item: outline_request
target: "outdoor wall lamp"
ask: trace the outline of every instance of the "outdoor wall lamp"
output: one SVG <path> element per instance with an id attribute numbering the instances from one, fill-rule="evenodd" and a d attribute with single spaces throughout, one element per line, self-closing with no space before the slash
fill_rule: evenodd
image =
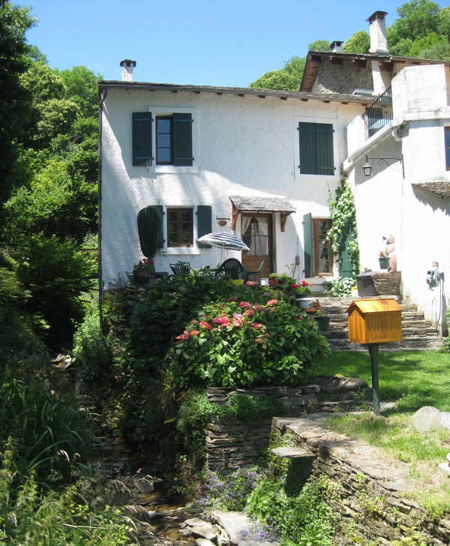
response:
<path id="1" fill-rule="evenodd" d="M 404 167 L 403 154 L 402 156 L 398 158 L 382 157 L 368 157 L 366 154 L 366 160 L 362 168 L 365 177 L 370 177 L 372 173 L 372 166 L 370 162 L 373 160 L 376 160 L 386 162 L 386 164 L 390 164 L 387 162 L 391 161 L 393 162 L 400 161 L 402 166 L 402 174 L 404 179 Z"/>

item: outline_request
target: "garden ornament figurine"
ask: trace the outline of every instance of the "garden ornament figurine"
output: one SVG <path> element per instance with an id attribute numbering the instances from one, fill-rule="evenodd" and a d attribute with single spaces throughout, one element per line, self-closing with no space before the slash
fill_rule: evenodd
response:
<path id="1" fill-rule="evenodd" d="M 384 237 L 382 239 L 386 241 L 386 245 L 385 252 L 390 259 L 388 267 L 388 273 L 397 271 L 397 258 L 395 248 L 395 239 L 391 234 L 388 238 Z"/>

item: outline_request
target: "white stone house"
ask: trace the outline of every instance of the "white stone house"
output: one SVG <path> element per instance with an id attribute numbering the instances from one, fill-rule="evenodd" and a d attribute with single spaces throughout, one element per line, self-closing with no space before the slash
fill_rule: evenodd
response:
<path id="1" fill-rule="evenodd" d="M 264 276 L 273 271 L 319 282 L 340 273 L 323 237 L 330 225 L 329 201 L 342 178 L 348 178 L 355 195 L 361 268 L 378 270 L 378 254 L 384 247 L 382 236 L 394 235 L 403 294 L 414 299 L 430 318 L 439 319 L 439 293 L 426 285 L 426 273 L 437 260 L 441 272 L 449 272 L 450 246 L 447 240 L 450 229 L 450 63 L 391 56 L 387 50 L 385 34 L 385 12 L 376 12 L 370 17 L 371 53 L 364 55 L 343 53 L 336 41 L 331 52 L 309 52 L 300 92 L 144 83 L 133 81 L 134 62 L 124 61 L 122 81 L 100 82 L 101 110 L 100 194 L 101 206 L 101 279 L 105 286 L 126 275 L 141 257 L 136 220 L 139 210 L 152 205 L 162 213 L 163 242 L 154 259 L 157 271 L 170 271 L 170 263 L 188 260 L 193 268 L 216 267 L 221 260 L 234 255 L 252 270 L 264 259 Z M 231 231 L 244 238 L 251 250 L 247 255 L 199 246 L 196 239 L 208 231 Z M 369 161 L 373 172 L 367 178 L 363 173 L 363 165 Z"/>
<path id="2" fill-rule="evenodd" d="M 193 268 L 216 267 L 224 258 L 237 257 L 252 270 L 264 259 L 264 276 L 274 271 L 289 273 L 297 279 L 335 273 L 332 253 L 327 251 L 324 236 L 329 225 L 329 201 L 342 177 L 342 164 L 347 154 L 345 132 L 352 119 L 363 111 L 367 98 L 340 94 L 323 96 L 316 94 L 261 90 L 153 84 L 124 80 L 101 82 L 101 274 L 105 286 L 127 273 L 142 258 L 136 221 L 139 211 L 148 206 L 158 207 L 163 217 L 163 244 L 154 257 L 156 270 L 169 272 L 171 262 L 188 261 Z M 232 231 L 246 240 L 252 250 L 247 255 L 198 246 L 197 240 L 204 232 Z M 315 259 L 305 265 L 305 229 L 316 249 Z"/>

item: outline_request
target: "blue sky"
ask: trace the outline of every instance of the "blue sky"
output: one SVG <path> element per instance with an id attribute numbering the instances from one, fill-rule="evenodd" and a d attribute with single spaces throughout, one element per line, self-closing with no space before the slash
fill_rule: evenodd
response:
<path id="1" fill-rule="evenodd" d="M 389 26 L 397 17 L 397 8 L 406 2 L 393 0 L 229 0 L 43 0 L 17 1 L 12 4 L 30 6 L 33 14 L 38 20 L 36 25 L 27 35 L 29 43 L 35 45 L 47 56 L 50 66 L 61 70 L 83 65 L 108 80 L 121 79 L 120 61 L 126 58 L 136 60 L 135 81 L 241 87 L 247 86 L 267 71 L 279 69 L 292 55 L 305 56 L 310 43 L 318 39 L 346 41 L 357 30 L 368 30 L 367 18 L 376 10 L 388 11 L 387 22 Z"/>

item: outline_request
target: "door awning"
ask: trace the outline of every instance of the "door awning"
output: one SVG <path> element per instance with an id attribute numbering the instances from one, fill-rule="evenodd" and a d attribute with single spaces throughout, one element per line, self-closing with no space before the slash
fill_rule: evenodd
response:
<path id="1" fill-rule="evenodd" d="M 235 229 L 237 219 L 239 214 L 243 212 L 256 214 L 271 213 L 280 213 L 281 225 L 281 231 L 284 233 L 287 217 L 295 211 L 295 209 L 286 197 L 274 196 L 266 197 L 254 196 L 229 196 L 232 204 L 232 229 Z"/>

